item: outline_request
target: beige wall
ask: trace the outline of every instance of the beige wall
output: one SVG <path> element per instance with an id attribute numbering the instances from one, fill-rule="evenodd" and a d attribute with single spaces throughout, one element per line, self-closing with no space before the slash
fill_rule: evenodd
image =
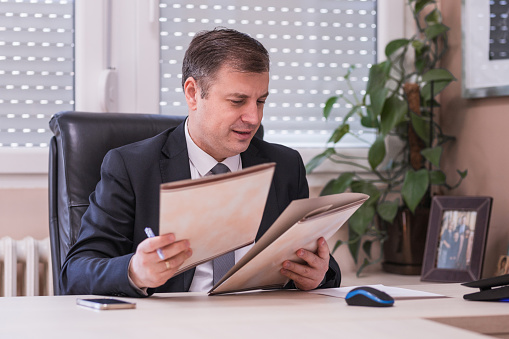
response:
<path id="1" fill-rule="evenodd" d="M 462 56 L 461 44 L 461 0 L 440 1 L 445 24 L 451 27 L 449 38 L 450 42 L 450 49 L 442 66 L 448 68 L 459 81 L 450 86 L 442 93 L 440 98 L 442 106 L 440 117 L 440 121 L 445 133 L 456 136 L 457 140 L 454 144 L 447 148 L 442 163 L 442 167 L 446 172 L 449 178 L 455 178 L 456 169 L 468 169 L 468 177 L 459 188 L 449 193 L 453 195 L 462 195 L 490 196 L 494 198 L 486 252 L 483 277 L 494 275 L 497 257 L 506 253 L 509 242 L 509 229 L 508 225 L 509 207 L 509 182 L 506 178 L 509 167 L 509 148 L 506 143 L 509 139 L 509 97 L 473 99 L 462 99 L 461 93 Z M 500 76 L 508 77 L 507 73 Z"/>
<path id="2" fill-rule="evenodd" d="M 37 239 L 43 239 L 49 235 L 48 204 L 48 190 L 45 188 L 4 188 L 0 190 L 0 237 L 9 236 L 15 239 L 19 240 L 27 236 L 31 236 Z"/>

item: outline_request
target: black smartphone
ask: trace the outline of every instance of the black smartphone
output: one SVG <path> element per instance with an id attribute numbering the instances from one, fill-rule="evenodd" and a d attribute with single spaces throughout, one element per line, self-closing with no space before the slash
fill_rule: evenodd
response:
<path id="1" fill-rule="evenodd" d="M 132 309 L 136 307 L 136 303 L 130 302 L 112 298 L 100 298 L 84 299 L 78 298 L 76 301 L 77 305 L 88 307 L 100 310 L 121 309 Z"/>

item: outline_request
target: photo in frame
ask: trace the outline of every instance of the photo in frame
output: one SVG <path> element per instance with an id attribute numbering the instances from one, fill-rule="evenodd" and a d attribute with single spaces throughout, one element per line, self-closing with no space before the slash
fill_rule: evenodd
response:
<path id="1" fill-rule="evenodd" d="M 504 275 L 509 274 L 509 256 L 505 255 L 501 255 L 499 258 L 497 265 L 497 269 L 495 273 L 495 276 L 500 276 Z"/>
<path id="2" fill-rule="evenodd" d="M 421 281 L 448 282 L 467 282 L 480 279 L 481 276 L 492 202 L 492 197 L 468 197 L 446 196 L 434 196 L 432 202 L 421 277 Z"/>

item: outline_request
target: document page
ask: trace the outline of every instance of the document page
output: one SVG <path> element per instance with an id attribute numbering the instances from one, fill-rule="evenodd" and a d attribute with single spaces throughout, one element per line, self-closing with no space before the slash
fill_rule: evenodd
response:
<path id="1" fill-rule="evenodd" d="M 377 289 L 386 293 L 392 297 L 396 300 L 434 298 L 445 298 L 446 296 L 438 294 L 410 289 L 395 287 L 387 286 L 380 284 L 374 285 L 362 285 Z M 345 287 L 313 290 L 308 292 L 309 293 L 319 294 L 334 297 L 341 298 L 345 298 L 346 296 L 351 290 L 361 286 L 348 286 L 350 287 Z"/>

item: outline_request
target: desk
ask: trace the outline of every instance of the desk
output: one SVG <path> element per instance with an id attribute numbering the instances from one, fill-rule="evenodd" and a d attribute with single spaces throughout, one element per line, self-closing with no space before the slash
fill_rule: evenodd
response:
<path id="1" fill-rule="evenodd" d="M 0 338 L 152 338 L 156 339 L 171 338 L 255 338 L 259 339 L 276 338 L 435 338 L 487 338 L 481 334 L 442 324 L 459 322 L 485 333 L 509 333 L 509 308 L 507 303 L 468 302 L 462 299 L 462 294 L 474 291 L 459 284 L 427 284 L 402 287 L 443 294 L 451 298 L 411 300 L 397 300 L 393 307 L 385 308 L 351 307 L 342 299 L 296 291 L 273 291 L 209 297 L 202 293 L 159 294 L 146 299 L 136 299 L 137 308 L 132 310 L 97 311 L 75 305 L 76 296 L 0 298 Z"/>

